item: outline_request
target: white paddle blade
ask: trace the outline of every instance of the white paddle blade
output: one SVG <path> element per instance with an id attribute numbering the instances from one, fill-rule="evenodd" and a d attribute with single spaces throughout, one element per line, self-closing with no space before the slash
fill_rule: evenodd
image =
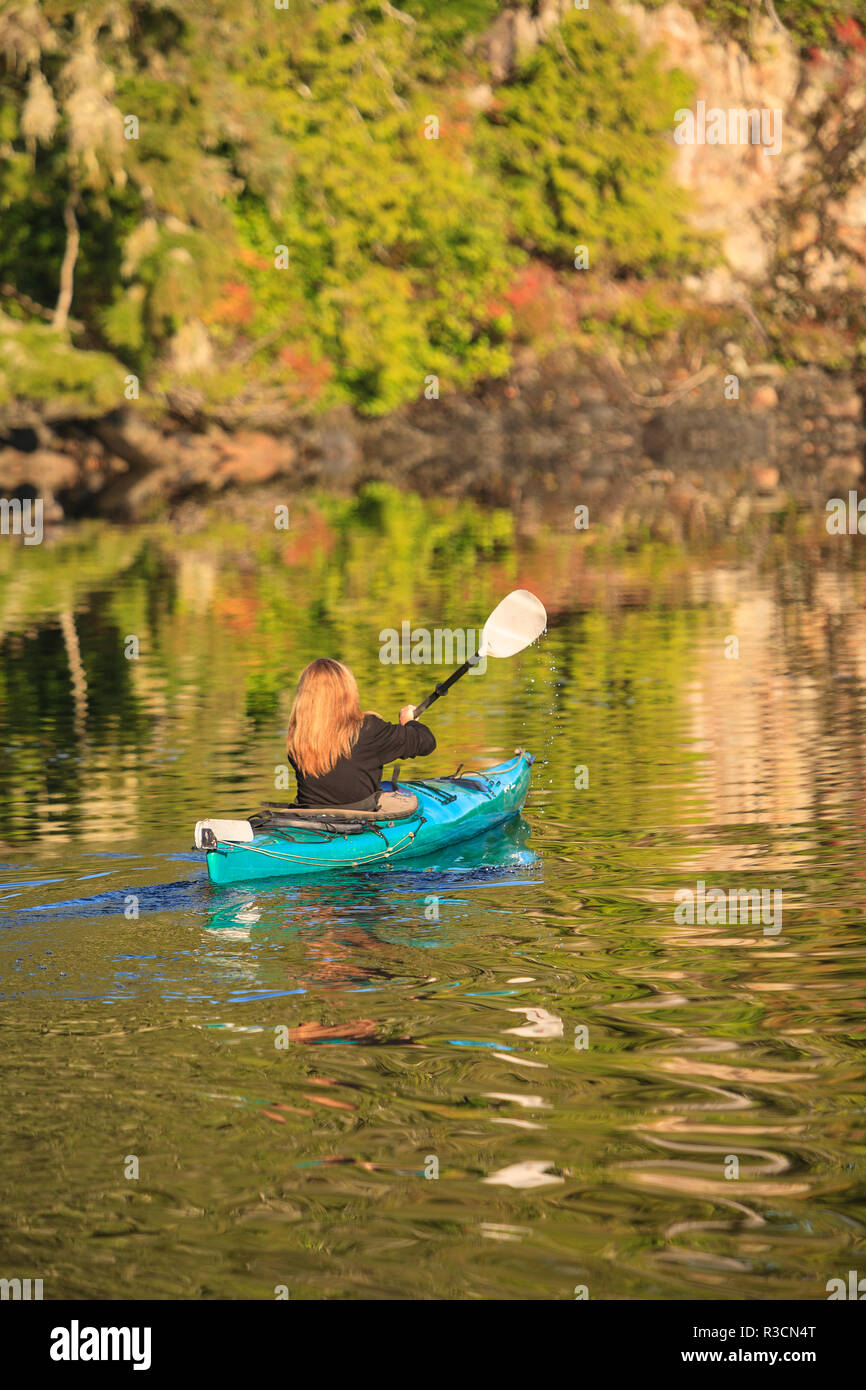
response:
<path id="1" fill-rule="evenodd" d="M 544 606 L 538 598 L 527 589 L 514 590 L 504 598 L 489 617 L 483 630 L 480 654 L 496 657 L 508 657 L 522 650 L 539 637 L 546 628 L 547 616 Z"/>

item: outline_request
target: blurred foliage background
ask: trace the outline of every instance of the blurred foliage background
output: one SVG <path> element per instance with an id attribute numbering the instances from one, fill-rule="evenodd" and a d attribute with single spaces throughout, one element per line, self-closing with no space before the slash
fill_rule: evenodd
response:
<path id="1" fill-rule="evenodd" d="M 156 390 L 190 376 L 215 401 L 278 389 L 304 407 L 344 401 L 375 414 L 416 396 L 427 373 L 438 374 L 452 389 L 507 370 L 521 310 L 521 273 L 533 259 L 555 269 L 571 268 L 576 242 L 591 242 L 594 264 L 610 274 L 676 272 L 703 262 L 708 253 L 684 224 L 682 198 L 669 178 L 671 112 L 687 98 L 688 83 L 639 52 L 627 22 L 603 2 L 566 16 L 556 38 L 530 57 L 512 84 L 495 86 L 481 105 L 472 96 L 490 75 L 472 45 L 500 8 L 489 0 L 444 4 L 414 0 L 399 11 L 373 0 L 292 0 L 290 10 L 206 0 L 43 0 L 0 9 L 0 274 L 6 311 L 0 335 L 0 400 L 70 395 L 101 410 L 131 371 Z"/>
<path id="2" fill-rule="evenodd" d="M 712 308 L 682 301 L 682 279 L 719 261 L 719 245 L 691 228 L 687 196 L 671 177 L 673 113 L 693 97 L 691 82 L 660 53 L 640 47 L 628 16 L 606 0 L 563 13 L 561 23 L 500 82 L 490 67 L 487 37 L 504 6 L 495 0 L 408 0 L 400 8 L 380 0 L 294 0 L 285 8 L 220 0 L 4 0 L 0 15 L 0 407 L 24 399 L 85 417 L 142 396 L 158 409 L 187 390 L 200 417 L 229 403 L 242 415 L 274 401 L 289 411 L 344 404 L 377 415 L 418 397 L 431 373 L 451 392 L 506 373 L 522 343 L 544 350 L 598 336 L 643 347 L 680 328 L 707 332 Z M 805 57 L 823 47 L 854 56 L 866 50 L 864 0 L 714 1 L 689 5 L 711 36 L 734 40 L 749 53 L 757 18 L 771 15 Z M 612 287 L 607 308 L 574 271 L 576 249 L 587 246 L 595 284 Z M 835 190 L 856 176 L 854 126 Z M 832 311 L 853 343 L 861 318 L 838 303 Z M 782 354 L 791 334 L 768 323 L 763 344 Z M 725 332 L 752 332 L 746 317 Z M 786 306 L 787 318 L 803 317 L 800 304 Z"/>

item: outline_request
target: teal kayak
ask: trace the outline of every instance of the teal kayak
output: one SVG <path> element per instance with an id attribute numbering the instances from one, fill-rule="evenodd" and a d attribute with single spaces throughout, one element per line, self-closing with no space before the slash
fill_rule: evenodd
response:
<path id="1" fill-rule="evenodd" d="M 315 874 L 339 869 L 365 870 L 428 856 L 433 851 L 482 834 L 519 814 L 528 793 L 533 756 L 519 749 L 512 760 L 481 772 L 472 771 L 445 777 L 399 783 L 399 792 L 414 794 L 418 807 L 397 818 L 375 817 L 368 824 L 342 829 L 337 821 L 326 827 L 295 822 L 260 831 L 243 843 L 217 838 L 206 854 L 209 877 L 213 884 L 227 885 L 277 877 Z M 392 784 L 384 781 L 382 790 L 393 792 Z"/>

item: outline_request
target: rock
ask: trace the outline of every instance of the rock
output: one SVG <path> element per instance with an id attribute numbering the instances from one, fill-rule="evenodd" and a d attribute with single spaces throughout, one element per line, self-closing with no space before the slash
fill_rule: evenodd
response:
<path id="1" fill-rule="evenodd" d="M 801 215 L 790 237 L 789 248 L 792 252 L 799 252 L 814 244 L 818 240 L 821 230 L 821 224 L 816 214 L 808 212 Z"/>
<path id="2" fill-rule="evenodd" d="M 256 431 L 241 431 L 233 436 L 226 436 L 220 445 L 221 460 L 217 468 L 214 481 L 219 488 L 230 482 L 243 486 L 266 482 L 290 472 L 296 460 L 296 450 L 291 441 Z"/>
<path id="3" fill-rule="evenodd" d="M 469 88 L 465 94 L 467 103 L 473 110 L 486 111 L 493 105 L 494 95 L 492 87 L 487 83 L 482 83 Z"/>
<path id="4" fill-rule="evenodd" d="M 863 406 L 861 399 L 857 394 L 852 394 L 840 400 L 829 403 L 825 407 L 827 415 L 835 418 L 860 419 L 862 414 Z"/>
<path id="5" fill-rule="evenodd" d="M 727 342 L 724 347 L 724 351 L 731 371 L 741 378 L 747 376 L 749 371 L 746 359 L 740 346 L 734 342 Z"/>
<path id="6" fill-rule="evenodd" d="M 200 320 L 192 319 L 181 327 L 171 340 L 169 354 L 169 364 L 173 373 L 181 377 L 193 377 L 198 373 L 211 371 L 214 366 L 214 355 L 212 342 L 206 328 Z"/>
<path id="7" fill-rule="evenodd" d="M 829 458 L 824 470 L 824 476 L 835 476 L 855 480 L 863 475 L 864 467 L 862 459 L 858 455 L 836 456 Z"/>
<path id="8" fill-rule="evenodd" d="M 752 473 L 755 484 L 759 492 L 763 494 L 773 493 L 778 486 L 780 474 L 778 468 L 768 465 L 758 465 L 753 468 Z"/>
<path id="9" fill-rule="evenodd" d="M 615 8 L 635 27 L 642 47 L 659 49 L 664 66 L 684 70 L 696 86 L 694 100 L 725 112 L 748 110 L 766 113 L 768 123 L 761 144 L 675 144 L 674 172 L 678 180 L 692 195 L 695 226 L 721 232 L 727 265 L 721 277 L 708 275 L 697 292 L 710 301 L 731 303 L 746 286 L 764 280 L 773 257 L 773 241 L 780 229 L 776 216 L 763 216 L 780 194 L 788 198 L 796 219 L 787 230 L 787 249 L 796 255 L 821 246 L 814 272 L 817 286 L 831 285 L 837 273 L 847 274 L 856 263 L 856 253 L 845 255 L 844 244 L 857 245 L 866 226 L 866 187 L 862 178 L 830 214 L 834 226 L 844 227 L 846 235 L 838 237 L 832 254 L 825 249 L 829 240 L 813 212 L 800 213 L 792 193 L 807 186 L 814 173 L 816 145 L 810 141 L 809 120 L 835 82 L 851 93 L 840 100 L 840 117 L 856 112 L 863 81 L 856 54 L 849 49 L 835 53 L 828 47 L 822 63 L 803 63 L 796 39 L 774 18 L 772 4 L 751 6 L 748 52 L 733 41 L 723 42 L 716 31 L 694 13 L 707 9 L 690 3 L 642 4 L 614 0 Z"/>
<path id="10" fill-rule="evenodd" d="M 778 404 L 778 395 L 774 387 L 767 385 L 761 385 L 756 388 L 751 397 L 751 405 L 754 410 L 763 410 L 775 408 Z"/>
<path id="11" fill-rule="evenodd" d="M 571 0 L 538 0 L 533 13 L 522 6 L 510 6 L 502 10 L 488 30 L 484 33 L 476 46 L 477 53 L 486 57 L 494 83 L 506 82 L 513 74 L 517 65 L 541 43 L 559 22 L 563 14 L 572 7 Z"/>
<path id="12" fill-rule="evenodd" d="M 16 495 L 21 488 L 32 488 L 37 496 L 53 496 L 58 492 L 72 488 L 79 478 L 79 466 L 75 458 L 70 455 L 46 449 L 38 449 L 27 452 L 11 448 L 0 449 L 0 477 L 5 496 Z"/>
<path id="13" fill-rule="evenodd" d="M 325 482 L 344 487 L 351 484 L 362 458 L 362 452 L 348 419 L 342 424 L 337 418 L 326 423 L 320 435 L 321 464 Z"/>

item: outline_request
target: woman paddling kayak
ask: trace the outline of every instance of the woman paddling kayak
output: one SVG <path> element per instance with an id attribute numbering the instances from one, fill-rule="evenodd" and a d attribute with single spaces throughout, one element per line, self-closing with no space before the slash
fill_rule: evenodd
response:
<path id="1" fill-rule="evenodd" d="M 528 793 L 533 756 L 519 747 L 511 760 L 485 770 L 423 779 L 379 789 L 384 763 L 394 758 L 423 756 L 436 749 L 435 737 L 413 717 L 444 695 L 485 656 L 510 657 L 537 639 L 547 623 L 543 605 L 529 590 L 515 590 L 500 602 L 485 622 L 479 649 L 419 703 L 401 710 L 399 725 L 388 724 L 373 713 L 362 711 L 354 676 L 343 664 L 325 658 L 312 662 L 302 673 L 290 718 L 286 748 L 299 784 L 296 804 L 268 803 L 246 820 L 205 819 L 195 825 L 195 846 L 206 851 L 210 882 L 221 885 L 292 875 L 309 875 L 337 869 L 371 869 L 419 859 L 489 831 L 518 816 Z"/>
<path id="2" fill-rule="evenodd" d="M 297 779 L 296 806 L 373 809 L 385 764 L 395 759 L 425 756 L 436 749 L 436 740 L 431 730 L 414 719 L 414 706 L 407 706 L 400 710 L 399 724 L 389 724 L 374 713 L 362 711 L 357 684 L 351 669 L 336 660 L 321 658 L 310 663 L 301 674 L 290 714 L 287 738 L 287 754 Z"/>

